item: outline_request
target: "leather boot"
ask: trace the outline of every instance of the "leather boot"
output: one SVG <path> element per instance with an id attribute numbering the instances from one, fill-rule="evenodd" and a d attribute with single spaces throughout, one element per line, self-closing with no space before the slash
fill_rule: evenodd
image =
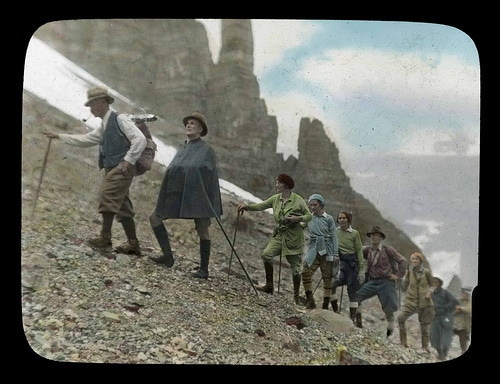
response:
<path id="1" fill-rule="evenodd" d="M 299 296 L 301 281 L 301 275 L 300 274 L 292 276 L 293 283 L 294 297 L 294 301 L 296 305 L 299 305 L 300 304 L 300 300 Z"/>
<path id="2" fill-rule="evenodd" d="M 335 313 L 339 313 L 338 300 L 336 299 L 331 301 L 332 308 Z"/>
<path id="3" fill-rule="evenodd" d="M 430 339 L 429 332 L 426 330 L 421 330 L 421 341 L 423 350 L 427 353 L 430 353 L 429 344 Z"/>
<path id="4" fill-rule="evenodd" d="M 327 310 L 329 306 L 330 302 L 330 297 L 324 297 L 323 300 L 322 309 L 326 309 Z"/>
<path id="5" fill-rule="evenodd" d="M 154 262 L 165 265 L 169 268 L 173 266 L 174 260 L 168 236 L 168 232 L 163 224 L 161 224 L 152 228 L 156 238 L 162 250 L 163 255 L 159 258 L 149 257 Z"/>
<path id="6" fill-rule="evenodd" d="M 312 292 L 313 291 L 306 291 L 306 308 L 309 309 L 315 309 L 316 307 L 316 306 Z"/>
<path id="7" fill-rule="evenodd" d="M 355 317 L 357 308 L 353 308 L 351 307 L 349 308 L 350 312 L 350 318 L 353 322 L 354 324 L 355 322 Z"/>
<path id="8" fill-rule="evenodd" d="M 274 271 L 272 262 L 266 262 L 268 261 L 264 262 L 264 266 L 266 277 L 266 284 L 263 286 L 258 286 L 257 285 L 256 290 L 267 293 L 272 294 L 273 294 L 274 290 L 273 281 Z"/>
<path id="9" fill-rule="evenodd" d="M 192 274 L 192 277 L 199 278 L 207 279 L 209 274 L 208 269 L 211 247 L 211 240 L 200 239 L 200 267 L 198 271 Z"/>
<path id="10" fill-rule="evenodd" d="M 121 245 L 115 248 L 115 252 L 126 254 L 134 254 L 137 256 L 141 256 L 141 250 L 139 244 L 139 242 L 137 238 L 136 233 L 135 223 L 133 218 L 124 218 L 121 223 L 128 239 L 128 242 Z"/>
<path id="11" fill-rule="evenodd" d="M 355 319 L 355 326 L 359 328 L 363 328 L 362 321 L 362 316 L 361 312 L 357 311 L 356 310 Z"/>
<path id="12" fill-rule="evenodd" d="M 400 323 L 399 324 L 400 342 L 403 347 L 408 348 L 407 339 L 407 333 L 405 328 L 403 327 L 405 326 Z"/>
<path id="13" fill-rule="evenodd" d="M 88 240 L 88 244 L 92 247 L 97 248 L 104 248 L 112 246 L 111 237 L 111 231 L 113 222 L 115 215 L 114 213 L 106 212 L 102 214 L 103 222 L 101 231 L 99 237 Z"/>

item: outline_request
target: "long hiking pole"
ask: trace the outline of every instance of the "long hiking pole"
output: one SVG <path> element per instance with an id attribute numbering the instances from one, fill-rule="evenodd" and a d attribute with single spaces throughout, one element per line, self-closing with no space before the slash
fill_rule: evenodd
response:
<path id="1" fill-rule="evenodd" d="M 321 277 L 316 286 L 313 292 L 313 297 L 320 284 L 323 279 L 323 277 Z"/>
<path id="2" fill-rule="evenodd" d="M 284 245 L 283 247 L 284 240 L 284 237 L 282 233 L 282 244 L 281 248 L 279 264 L 278 273 L 278 293 L 280 293 L 281 277 L 281 271 L 282 257 Z"/>
<path id="3" fill-rule="evenodd" d="M 234 252 L 234 248 L 236 239 L 237 230 L 239 221 L 240 213 L 241 212 L 237 212 L 237 215 L 235 227 L 233 236 L 232 249 L 230 258 L 229 262 L 228 271 L 228 280 L 230 276 L 230 274 L 232 258 Z M 243 212 L 242 210 L 241 214 Z"/>
<path id="4" fill-rule="evenodd" d="M 258 296 L 258 292 L 255 287 L 250 277 L 247 272 L 231 242 L 219 219 L 217 215 L 215 217 L 223 233 L 232 249 L 232 250 L 244 272 L 252 287 L 257 296 Z"/>
<path id="5" fill-rule="evenodd" d="M 341 288 L 341 292 L 339 306 L 339 313 L 341 313 L 342 306 L 343 296 L 344 285 L 342 285 Z"/>
<path id="6" fill-rule="evenodd" d="M 43 178 L 49 153 L 52 139 L 52 137 L 49 137 L 48 145 L 47 146 L 44 157 L 42 165 L 41 172 L 37 188 L 33 206 L 32 214 L 34 213 L 39 195 Z"/>

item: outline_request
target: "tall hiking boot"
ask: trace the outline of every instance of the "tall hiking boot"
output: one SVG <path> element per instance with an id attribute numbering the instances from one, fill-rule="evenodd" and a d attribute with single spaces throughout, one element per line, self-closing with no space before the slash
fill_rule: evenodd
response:
<path id="1" fill-rule="evenodd" d="M 300 274 L 292 276 L 293 285 L 294 297 L 294 301 L 296 305 L 299 305 L 300 304 L 300 300 L 299 296 L 301 281 L 301 275 Z"/>
<path id="2" fill-rule="evenodd" d="M 361 312 L 357 311 L 355 315 L 355 326 L 358 328 L 363 328 L 362 321 L 362 316 Z"/>
<path id="3" fill-rule="evenodd" d="M 358 308 L 353 308 L 351 307 L 349 308 L 350 312 L 350 318 L 353 322 L 354 324 L 355 322 L 355 317 L 357 309 Z"/>
<path id="4" fill-rule="evenodd" d="M 258 286 L 257 285 L 256 290 L 266 293 L 271 294 L 273 294 L 274 290 L 273 281 L 274 271 L 272 262 L 266 262 L 268 261 L 264 262 L 264 266 L 266 278 L 266 284 L 263 286 Z"/>
<path id="5" fill-rule="evenodd" d="M 429 332 L 427 331 L 421 331 L 421 338 L 422 348 L 426 353 L 430 353 L 429 344 L 430 339 Z"/>
<path id="6" fill-rule="evenodd" d="M 405 328 L 401 326 L 401 322 L 399 325 L 400 341 L 401 345 L 406 348 L 408 348 L 407 339 L 407 333 Z"/>
<path id="7" fill-rule="evenodd" d="M 152 228 L 159 245 L 162 250 L 163 256 L 156 258 L 150 256 L 149 259 L 157 263 L 164 265 L 169 268 L 173 266 L 174 260 L 169 240 L 167 231 L 164 225 L 162 224 Z"/>
<path id="8" fill-rule="evenodd" d="M 191 277 L 199 278 L 208 279 L 209 274 L 208 269 L 211 247 L 211 240 L 200 239 L 200 267 L 197 272 L 193 273 Z"/>
<path id="9" fill-rule="evenodd" d="M 137 240 L 135 223 L 133 218 L 124 218 L 121 223 L 128 239 L 128 242 L 121 245 L 115 248 L 115 252 L 126 254 L 134 254 L 137 256 L 141 256 L 141 251 L 138 239 Z"/>
<path id="10" fill-rule="evenodd" d="M 93 238 L 87 241 L 89 246 L 96 248 L 106 248 L 112 246 L 111 237 L 111 231 L 115 214 L 113 213 L 106 212 L 102 214 L 103 222 L 101 231 L 99 237 Z"/>
<path id="11" fill-rule="evenodd" d="M 339 313 L 338 301 L 337 299 L 330 301 L 333 310 L 335 313 Z"/>
<path id="12" fill-rule="evenodd" d="M 315 309 L 316 307 L 312 291 L 306 291 L 306 303 L 305 305 L 307 309 Z"/>
<path id="13" fill-rule="evenodd" d="M 323 300 L 322 309 L 324 309 L 328 310 L 328 309 L 330 302 L 330 297 L 324 297 Z"/>

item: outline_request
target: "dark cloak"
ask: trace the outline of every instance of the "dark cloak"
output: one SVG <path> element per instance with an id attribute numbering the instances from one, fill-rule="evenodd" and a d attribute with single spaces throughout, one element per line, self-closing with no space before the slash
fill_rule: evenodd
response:
<path id="1" fill-rule="evenodd" d="M 186 143 L 176 154 L 167 168 L 159 194 L 155 213 L 163 219 L 174 218 L 180 218 L 185 219 L 218 217 L 222 215 L 222 206 L 215 152 L 212 147 L 201 139 L 197 139 Z"/>

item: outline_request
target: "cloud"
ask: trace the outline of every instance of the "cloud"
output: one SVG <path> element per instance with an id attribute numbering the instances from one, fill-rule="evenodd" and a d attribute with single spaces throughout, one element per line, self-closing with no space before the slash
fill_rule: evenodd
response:
<path id="1" fill-rule="evenodd" d="M 410 132 L 409 136 L 404 138 L 401 144 L 400 152 L 406 154 L 431 155 L 439 155 L 446 156 L 451 155 L 474 156 L 479 156 L 480 150 L 480 140 L 478 134 L 474 134 L 472 129 L 464 132 L 450 132 L 436 131 L 436 129 L 430 128 L 422 129 L 420 128 Z"/>
<path id="2" fill-rule="evenodd" d="M 445 288 L 449 284 L 454 275 L 461 276 L 460 263 L 460 252 L 452 252 L 442 251 L 440 252 L 436 252 L 429 256 L 428 259 L 431 268 L 434 275 L 442 278 L 444 283 Z"/>
<path id="3" fill-rule="evenodd" d="M 254 61 L 254 70 L 258 78 L 262 76 L 277 64 L 282 65 L 282 61 L 287 52 L 292 49 L 303 44 L 313 35 L 317 27 L 309 22 L 297 20 L 272 20 L 252 19 L 252 27 L 254 39 L 255 54 Z M 289 62 L 289 66 L 295 63 Z"/>
<path id="4" fill-rule="evenodd" d="M 452 142 L 445 152 L 478 153 L 478 148 L 468 146 L 478 146 L 479 120 L 479 69 L 465 65 L 454 56 L 444 55 L 437 57 L 426 56 L 413 52 L 405 53 L 348 49 L 344 50 L 333 50 L 308 58 L 296 76 L 323 91 L 317 93 L 316 101 L 323 104 L 324 114 L 331 117 L 326 121 L 336 121 L 338 129 L 342 129 L 346 140 L 353 140 L 358 143 L 364 142 L 381 143 L 408 144 L 407 136 L 426 138 L 422 152 L 441 154 L 444 142 Z M 365 134 L 349 136 L 345 134 L 354 128 L 361 130 L 365 127 Z M 439 147 L 429 141 L 432 137 L 439 139 Z M 418 152 L 419 146 L 414 146 L 411 152 Z M 317 96 L 322 93 L 329 98 Z M 368 128 L 375 127 L 372 134 Z M 397 153 L 402 148 L 393 148 Z"/>

